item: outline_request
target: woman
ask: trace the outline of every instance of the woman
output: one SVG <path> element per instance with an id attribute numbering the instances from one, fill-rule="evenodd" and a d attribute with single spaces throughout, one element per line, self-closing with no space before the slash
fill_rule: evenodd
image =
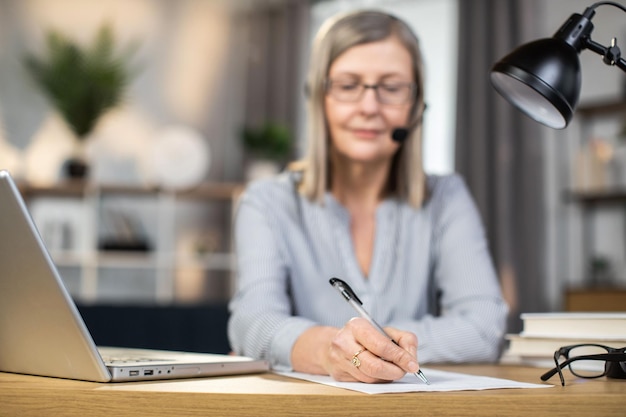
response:
<path id="1" fill-rule="evenodd" d="M 335 18 L 323 25 L 314 42 L 307 82 L 309 127 L 307 156 L 300 168 L 280 174 L 277 178 L 252 183 L 242 197 L 236 219 L 235 234 L 238 263 L 238 290 L 230 305 L 229 337 L 233 348 L 239 354 L 270 359 L 274 368 L 329 375 L 343 381 L 383 382 L 395 380 L 419 369 L 418 355 L 422 363 L 482 361 L 497 360 L 508 311 L 500 291 L 477 210 L 462 180 L 457 176 L 426 176 L 421 166 L 421 119 L 424 108 L 423 73 L 418 41 L 406 23 L 383 12 L 361 11 Z M 399 344 L 395 345 L 362 318 L 352 318 L 356 313 L 329 284 L 330 277 L 339 277 L 350 284 L 369 312 Z M 398 127 L 409 130 L 405 141 L 391 140 L 404 134 Z"/>

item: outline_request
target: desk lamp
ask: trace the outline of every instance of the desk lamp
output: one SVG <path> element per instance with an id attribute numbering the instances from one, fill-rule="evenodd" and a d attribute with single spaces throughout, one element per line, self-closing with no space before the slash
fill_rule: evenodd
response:
<path id="1" fill-rule="evenodd" d="M 581 82 L 580 60 L 578 54 L 585 48 L 603 56 L 603 62 L 626 71 L 626 62 L 621 56 L 621 52 L 614 37 L 610 46 L 606 47 L 592 40 L 590 35 L 594 27 L 591 20 L 595 14 L 595 9 L 601 5 L 612 5 L 626 12 L 626 7 L 612 1 L 600 1 L 587 8 L 582 14 L 574 13 L 552 37 L 533 41 L 517 48 L 494 65 L 490 74 L 491 83 L 497 91 L 512 104 L 534 120 L 547 126 L 557 129 L 564 129 L 572 119 L 579 98 Z"/>

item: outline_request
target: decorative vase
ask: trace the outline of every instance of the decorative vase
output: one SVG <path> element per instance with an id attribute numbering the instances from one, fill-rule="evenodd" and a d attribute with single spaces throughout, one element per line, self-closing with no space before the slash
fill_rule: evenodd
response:
<path id="1" fill-rule="evenodd" d="M 74 155 L 68 158 L 63 165 L 63 172 L 67 178 L 72 179 L 82 180 L 87 178 L 89 174 L 89 165 L 87 161 L 85 149 L 85 139 L 79 139 L 76 144 Z"/>
<path id="2" fill-rule="evenodd" d="M 89 166 L 84 160 L 77 158 L 72 157 L 65 162 L 63 166 L 63 170 L 66 176 L 71 179 L 84 179 L 88 176 L 89 170 Z"/>

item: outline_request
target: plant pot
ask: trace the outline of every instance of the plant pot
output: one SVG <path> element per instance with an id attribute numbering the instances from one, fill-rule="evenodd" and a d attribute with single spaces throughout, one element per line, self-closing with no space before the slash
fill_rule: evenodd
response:
<path id="1" fill-rule="evenodd" d="M 89 166 L 82 158 L 73 157 L 65 161 L 63 165 L 63 171 L 66 177 L 72 179 L 84 179 L 88 176 L 89 170 Z"/>
<path id="2" fill-rule="evenodd" d="M 268 160 L 260 159 L 258 160 L 254 160 L 248 163 L 246 170 L 246 180 L 251 181 L 269 177 L 273 176 L 279 173 L 280 167 L 278 163 L 274 161 Z"/>

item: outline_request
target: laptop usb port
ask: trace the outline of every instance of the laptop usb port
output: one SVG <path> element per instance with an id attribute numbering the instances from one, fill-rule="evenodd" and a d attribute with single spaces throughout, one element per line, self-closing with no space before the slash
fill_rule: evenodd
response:
<path id="1" fill-rule="evenodd" d="M 139 374 L 139 370 L 130 370 L 129 372 L 129 376 L 133 377 L 134 376 L 138 376 Z"/>
<path id="2" fill-rule="evenodd" d="M 146 376 L 150 376 L 154 374 L 154 371 L 152 370 L 144 370 L 143 375 Z"/>

